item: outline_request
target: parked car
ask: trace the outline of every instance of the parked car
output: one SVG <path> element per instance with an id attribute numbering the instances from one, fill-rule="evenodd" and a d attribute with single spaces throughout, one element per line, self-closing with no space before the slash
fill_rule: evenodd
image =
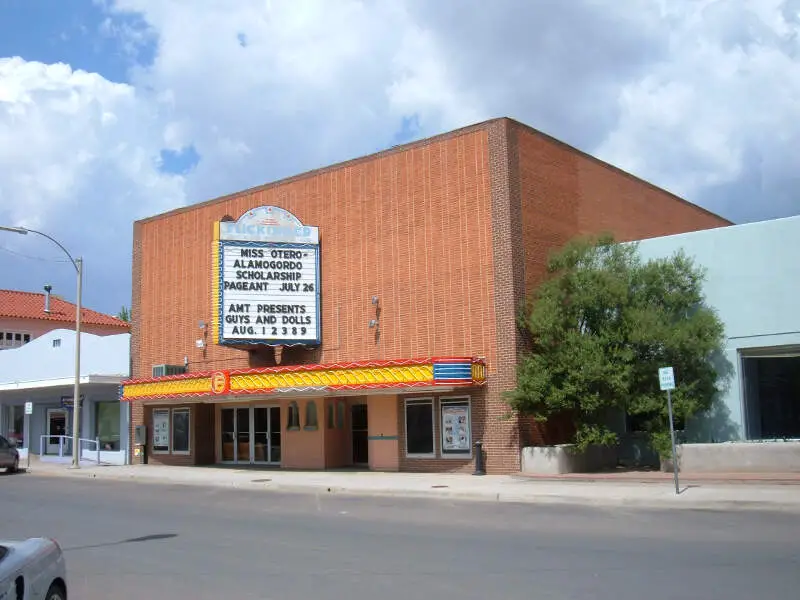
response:
<path id="1" fill-rule="evenodd" d="M 0 435 L 0 468 L 6 468 L 8 472 L 16 472 L 19 467 L 19 453 L 15 444 L 13 444 L 4 437 Z"/>
<path id="2" fill-rule="evenodd" d="M 67 600 L 66 566 L 61 548 L 55 540 L 48 538 L 32 538 L 22 541 L 8 541 L 0 540 L 0 600 Z"/>

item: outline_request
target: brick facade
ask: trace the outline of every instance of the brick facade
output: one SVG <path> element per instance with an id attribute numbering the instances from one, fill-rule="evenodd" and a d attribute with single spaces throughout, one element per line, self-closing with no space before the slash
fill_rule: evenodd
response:
<path id="1" fill-rule="evenodd" d="M 160 409 L 188 409 L 190 413 L 190 451 L 186 453 L 155 453 L 152 444 L 152 437 L 148 435 L 147 450 L 147 456 L 148 464 L 158 464 L 180 466 L 200 465 L 211 464 L 215 462 L 214 434 L 215 430 L 214 417 L 214 405 L 208 404 L 184 404 L 177 403 L 145 405 L 138 404 L 141 410 L 140 423 L 146 424 L 150 432 L 152 430 L 153 420 L 153 411 Z M 172 415 L 170 415 L 170 431 L 172 422 Z"/>
<path id="2" fill-rule="evenodd" d="M 472 399 L 473 440 L 483 439 L 490 473 L 519 470 L 520 421 L 508 413 L 502 394 L 515 384 L 515 366 L 523 345 L 516 327 L 516 312 L 526 293 L 540 283 L 548 253 L 577 234 L 611 230 L 621 239 L 633 239 L 725 225 L 724 220 L 510 119 L 499 119 L 137 222 L 133 228 L 132 377 L 149 377 L 152 364 L 189 364 L 189 371 L 274 365 L 271 350 L 248 352 L 212 344 L 209 326 L 201 331 L 197 322 L 211 320 L 211 256 L 213 223 L 227 216 L 235 218 L 254 206 L 275 205 L 294 213 L 303 223 L 320 227 L 322 298 L 322 346 L 314 351 L 284 349 L 282 364 L 313 363 L 433 356 L 483 356 L 487 359 L 488 385 L 468 392 Z M 409 460 L 402 455 L 404 427 L 400 397 L 400 470 L 455 470 L 472 468 L 470 460 Z M 375 315 L 370 299 L 376 294 L 381 302 L 379 337 L 367 324 Z M 133 425 L 147 421 L 148 414 L 137 401 L 132 410 Z M 195 339 L 206 337 L 206 348 L 196 349 Z M 533 430 L 521 442 L 543 437 Z"/>

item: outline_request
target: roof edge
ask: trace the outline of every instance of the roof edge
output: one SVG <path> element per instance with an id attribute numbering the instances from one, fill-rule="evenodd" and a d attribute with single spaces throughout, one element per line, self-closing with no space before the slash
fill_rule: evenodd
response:
<path id="1" fill-rule="evenodd" d="M 729 225 L 736 225 L 736 223 L 703 207 L 651 182 L 629 172 L 565 142 L 531 126 L 509 117 L 503 117 L 516 126 L 526 130 L 553 143 L 563 147 L 606 168 L 610 169 L 628 178 L 645 185 L 655 190 L 665 193 L 681 203 L 686 204 L 697 209 L 702 212 L 726 222 Z"/>
<path id="2" fill-rule="evenodd" d="M 379 151 L 338 162 L 306 171 L 270 182 L 237 191 L 214 198 L 183 206 L 134 221 L 134 224 L 146 223 L 222 202 L 234 198 L 309 178 L 321 174 L 355 165 L 359 163 L 426 146 L 433 143 L 469 134 L 486 128 L 495 122 L 508 120 L 508 117 L 497 117 L 417 140 L 393 146 Z"/>
<path id="3" fill-rule="evenodd" d="M 45 319 L 34 317 L 26 316 L 4 315 L 0 314 L 0 318 L 13 319 L 23 321 L 38 321 L 62 323 L 74 323 L 76 318 L 62 318 L 55 316 L 52 313 Z M 118 328 L 122 330 L 130 330 L 130 324 L 121 320 L 120 323 L 98 323 L 87 321 L 82 315 L 81 326 L 86 325 Z M 110 315 L 105 315 L 107 318 L 116 318 Z M 81 333 L 92 333 L 81 330 Z"/>

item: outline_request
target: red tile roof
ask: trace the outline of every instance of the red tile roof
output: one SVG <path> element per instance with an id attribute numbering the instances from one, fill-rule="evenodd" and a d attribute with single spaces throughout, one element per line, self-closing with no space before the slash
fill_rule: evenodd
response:
<path id="1" fill-rule="evenodd" d="M 45 294 L 39 293 L 10 290 L 0 290 L 0 317 L 39 320 L 69 323 L 75 323 L 76 306 L 55 295 L 51 295 L 49 314 L 44 312 L 45 300 Z M 82 323 L 94 325 L 115 326 L 126 330 L 130 327 L 129 323 L 115 317 L 82 307 Z"/>

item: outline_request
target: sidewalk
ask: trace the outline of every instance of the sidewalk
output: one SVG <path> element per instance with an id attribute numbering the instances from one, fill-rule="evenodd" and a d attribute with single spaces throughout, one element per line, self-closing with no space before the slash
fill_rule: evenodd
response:
<path id="1" fill-rule="evenodd" d="M 549 480 L 520 476 L 489 475 L 478 477 L 467 474 L 429 474 L 340 471 L 307 472 L 227 467 L 173 467 L 150 465 L 112 466 L 95 466 L 74 470 L 67 465 L 37 462 L 31 464 L 31 475 L 133 481 L 152 484 L 163 483 L 176 485 L 228 487 L 250 490 L 402 497 L 520 503 L 673 509 L 750 509 L 800 512 L 800 486 L 764 483 L 746 485 L 723 482 L 681 483 L 681 494 L 676 496 L 672 478 L 645 484 L 639 481 L 611 480 Z"/>

